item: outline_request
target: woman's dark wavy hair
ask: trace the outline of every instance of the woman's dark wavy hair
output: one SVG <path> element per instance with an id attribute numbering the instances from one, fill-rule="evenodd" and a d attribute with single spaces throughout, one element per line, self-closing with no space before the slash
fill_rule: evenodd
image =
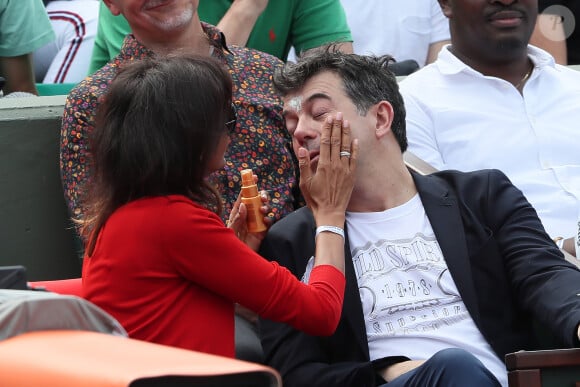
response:
<path id="1" fill-rule="evenodd" d="M 96 126 L 91 134 L 92 174 L 85 191 L 88 199 L 84 202 L 84 217 L 81 221 L 82 236 L 87 242 L 87 251 L 90 256 L 94 249 L 98 233 L 110 215 L 119 207 L 131 201 L 145 197 L 174 194 L 181 194 L 220 213 L 222 208 L 221 198 L 215 188 L 207 182 L 208 163 L 226 129 L 225 123 L 231 110 L 232 82 L 228 72 L 215 59 L 193 56 L 168 56 L 135 61 L 121 68 L 109 88 L 97 111 Z"/>
<path id="2" fill-rule="evenodd" d="M 319 48 L 310 50 L 301 56 L 296 63 L 289 62 L 275 73 L 273 83 L 276 90 L 283 96 L 301 89 L 308 80 L 319 73 L 325 71 L 335 72 L 342 80 L 346 94 L 354 104 L 361 115 L 365 115 L 370 107 L 382 101 L 388 101 L 392 105 L 394 112 L 392 127 L 393 133 L 403 153 L 407 148 L 406 128 L 405 119 L 406 113 L 403 101 L 395 75 L 388 68 L 389 64 L 395 61 L 390 55 L 378 56 L 365 56 L 353 54 L 346 54 L 339 51 L 336 45 L 327 45 Z"/>

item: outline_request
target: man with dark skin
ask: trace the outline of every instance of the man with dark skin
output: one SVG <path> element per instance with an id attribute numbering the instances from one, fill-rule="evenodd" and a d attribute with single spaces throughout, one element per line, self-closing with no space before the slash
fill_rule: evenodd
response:
<path id="1" fill-rule="evenodd" d="M 438 0 L 449 21 L 452 44 L 444 48 L 433 65 L 415 73 L 401 82 L 401 90 L 406 104 L 409 150 L 438 169 L 455 169 L 465 171 L 488 168 L 500 168 L 524 194 L 536 210 L 547 232 L 573 263 L 579 247 L 574 237 L 578 235 L 580 222 L 580 155 L 576 145 L 580 80 L 580 73 L 569 68 L 554 63 L 554 58 L 546 52 L 528 44 L 536 23 L 538 8 L 538 0 Z"/>
<path id="2" fill-rule="evenodd" d="M 450 21 L 450 32 L 456 39 L 452 40 L 450 51 L 464 63 L 483 74 L 504 79 L 517 86 L 532 65 L 527 55 L 527 43 L 534 28 L 537 11 L 537 0 L 492 0 L 467 1 L 457 0 L 439 0 L 443 11 Z M 500 5 L 511 5 L 509 8 Z"/>

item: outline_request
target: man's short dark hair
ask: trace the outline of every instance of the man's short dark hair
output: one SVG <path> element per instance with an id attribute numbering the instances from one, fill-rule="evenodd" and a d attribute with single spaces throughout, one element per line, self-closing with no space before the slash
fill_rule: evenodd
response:
<path id="1" fill-rule="evenodd" d="M 283 96 L 302 88 L 309 79 L 321 72 L 326 71 L 334 72 L 341 78 L 346 94 L 351 100 L 361 115 L 365 115 L 370 107 L 382 101 L 388 101 L 392 105 L 394 112 L 392 127 L 393 132 L 402 152 L 407 149 L 407 145 L 404 104 L 395 75 L 388 69 L 388 65 L 394 61 L 390 55 L 378 56 L 367 56 L 341 53 L 334 44 L 309 51 L 301 56 L 296 63 L 289 62 L 282 68 L 276 71 L 273 81 L 274 87 Z"/>

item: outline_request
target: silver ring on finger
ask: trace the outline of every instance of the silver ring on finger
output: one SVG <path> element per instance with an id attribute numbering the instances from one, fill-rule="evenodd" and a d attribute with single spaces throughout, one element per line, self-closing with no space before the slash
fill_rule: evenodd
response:
<path id="1" fill-rule="evenodd" d="M 342 151 L 339 153 L 340 157 L 345 157 L 349 158 L 351 157 L 351 153 L 347 151 Z"/>

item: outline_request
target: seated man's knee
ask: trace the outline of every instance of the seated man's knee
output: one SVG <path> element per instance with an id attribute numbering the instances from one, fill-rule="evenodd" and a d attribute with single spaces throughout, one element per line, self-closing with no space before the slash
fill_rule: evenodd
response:
<path id="1" fill-rule="evenodd" d="M 493 375 L 484 365 L 480 360 L 471 353 L 462 349 L 456 348 L 449 348 L 440 351 L 433 355 L 429 362 L 434 369 L 438 370 L 437 375 L 444 380 L 449 377 L 455 381 L 472 381 L 474 386 L 481 385 L 480 382 L 485 383 L 482 385 L 495 385 L 499 386 L 499 384 Z"/>
<path id="2" fill-rule="evenodd" d="M 467 351 L 459 348 L 448 348 L 440 351 L 434 354 L 431 359 L 431 362 L 439 364 L 441 367 L 445 367 L 451 365 L 453 368 L 465 366 L 469 367 L 469 366 L 481 364 L 483 366 L 481 363 L 474 355 Z"/>

